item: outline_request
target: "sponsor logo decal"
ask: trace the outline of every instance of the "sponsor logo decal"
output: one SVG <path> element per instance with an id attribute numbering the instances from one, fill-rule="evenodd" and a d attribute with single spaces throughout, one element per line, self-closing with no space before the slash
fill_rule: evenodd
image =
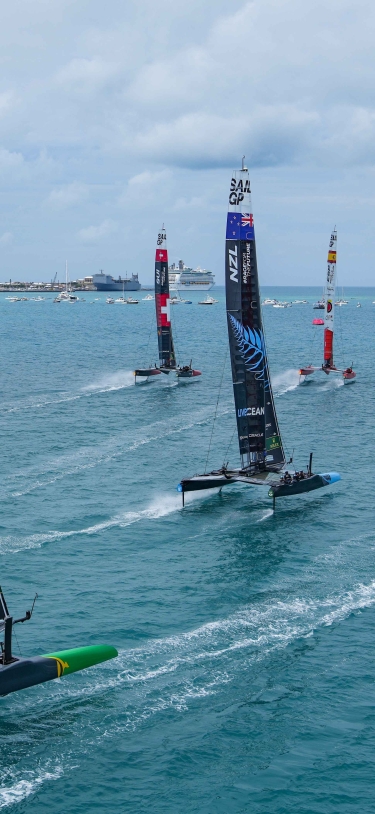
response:
<path id="1" fill-rule="evenodd" d="M 157 242 L 157 246 L 161 246 L 164 241 L 166 241 L 166 233 L 162 232 L 158 234 Z"/>
<path id="2" fill-rule="evenodd" d="M 333 305 L 331 300 L 327 300 L 327 312 L 328 314 L 332 312 Z"/>
<path id="3" fill-rule="evenodd" d="M 245 408 L 241 408 L 237 410 L 237 414 L 239 418 L 244 417 L 259 416 L 263 416 L 264 414 L 264 407 L 249 407 Z M 250 436 L 253 437 L 261 437 L 257 435 L 253 435 L 255 436 Z"/>
<path id="4" fill-rule="evenodd" d="M 230 279 L 233 281 L 238 283 L 238 257 L 237 246 L 235 246 L 234 249 L 229 249 L 229 263 Z"/>
<path id="5" fill-rule="evenodd" d="M 227 215 L 227 223 L 226 240 L 255 240 L 254 231 L 254 221 L 252 213 L 229 213 Z"/>
<path id="6" fill-rule="evenodd" d="M 229 312 L 229 318 L 240 354 L 245 364 L 246 370 L 254 374 L 257 381 L 263 381 L 266 389 L 269 385 L 268 379 L 266 379 L 267 369 L 264 340 L 262 332 L 258 329 L 252 329 L 243 325 Z"/>
<path id="7" fill-rule="evenodd" d="M 156 294 L 156 299 L 157 321 L 158 325 L 162 327 L 170 327 L 170 302 L 169 295 L 165 294 Z"/>
<path id="8" fill-rule="evenodd" d="M 276 435 L 266 439 L 266 447 L 267 451 L 270 451 L 281 448 L 281 442 L 280 437 Z"/>
<path id="9" fill-rule="evenodd" d="M 237 205 L 243 201 L 245 193 L 246 195 L 251 193 L 249 178 L 244 181 L 241 179 L 237 182 L 236 178 L 232 178 L 231 181 L 229 200 L 230 205 Z"/>

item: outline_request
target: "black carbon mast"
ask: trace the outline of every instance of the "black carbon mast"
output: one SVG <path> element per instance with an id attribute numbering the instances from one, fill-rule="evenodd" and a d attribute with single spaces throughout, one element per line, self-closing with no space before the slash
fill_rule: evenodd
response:
<path id="1" fill-rule="evenodd" d="M 224 465 L 219 469 L 205 474 L 183 479 L 177 488 L 183 496 L 185 492 L 221 487 L 236 482 L 270 486 L 270 496 L 296 494 L 325 486 L 341 478 L 338 474 L 313 475 L 309 466 L 306 475 L 301 472 L 286 482 L 279 475 L 286 462 L 273 398 L 262 319 L 249 174 L 242 159 L 242 168 L 234 172 L 231 179 L 227 220 L 225 259 L 227 317 L 234 397 L 241 464 L 241 469 L 232 469 Z"/>

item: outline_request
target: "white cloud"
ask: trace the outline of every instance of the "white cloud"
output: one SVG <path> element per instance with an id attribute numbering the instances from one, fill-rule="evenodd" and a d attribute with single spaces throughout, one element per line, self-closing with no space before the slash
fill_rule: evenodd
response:
<path id="1" fill-rule="evenodd" d="M 92 225 L 86 228 L 81 229 L 78 233 L 78 236 L 81 241 L 88 243 L 93 243 L 98 241 L 110 235 L 117 231 L 118 225 L 115 221 L 109 219 L 102 221 L 101 225 L 95 226 Z"/>
<path id="2" fill-rule="evenodd" d="M 93 93 L 103 89 L 107 83 L 109 79 L 116 75 L 118 68 L 113 64 L 106 62 L 102 59 L 98 58 L 91 59 L 81 58 L 76 58 L 72 60 L 57 73 L 56 79 L 56 83 L 70 92 L 95 94 Z"/>
<path id="3" fill-rule="evenodd" d="M 65 185 L 51 191 L 47 199 L 46 203 L 60 209 L 68 208 L 68 207 L 80 204 L 88 198 L 89 194 L 89 189 L 87 185 L 76 182 Z"/>
<path id="4" fill-rule="evenodd" d="M 88 245 L 103 241 L 103 262 L 119 262 L 124 253 L 140 273 L 159 224 L 165 219 L 177 254 L 193 252 L 185 236 L 194 233 L 194 255 L 188 262 L 222 268 L 217 228 L 226 204 L 227 168 L 237 165 L 244 152 L 255 183 L 255 209 L 259 205 L 266 231 L 272 196 L 289 202 L 276 208 L 272 228 L 282 221 L 282 210 L 291 213 L 284 230 L 293 235 L 300 211 L 323 222 L 332 211 L 346 219 L 348 188 L 358 202 L 355 215 L 365 225 L 373 196 L 373 168 L 375 164 L 375 103 L 373 98 L 375 5 L 368 0 L 242 0 L 203 3 L 199 0 L 140 0 L 136 3 L 91 0 L 90 4 L 66 0 L 21 2 L 7 6 L 0 32 L 2 79 L 0 91 L 0 175 L 3 189 L 0 217 L 19 242 L 25 240 L 25 269 L 32 258 L 35 268 L 49 270 L 57 247 L 71 246 L 90 272 Z M 371 268 L 375 241 L 371 225 L 359 242 L 367 258 L 360 268 Z M 119 206 L 129 235 L 140 234 L 142 239 L 124 244 L 124 229 L 116 229 Z M 306 202 L 295 210 L 292 201 L 302 199 Z M 316 270 L 315 258 L 307 251 L 308 261 Z M 354 236 L 351 223 L 345 232 Z M 266 189 L 268 205 L 261 201 Z"/>

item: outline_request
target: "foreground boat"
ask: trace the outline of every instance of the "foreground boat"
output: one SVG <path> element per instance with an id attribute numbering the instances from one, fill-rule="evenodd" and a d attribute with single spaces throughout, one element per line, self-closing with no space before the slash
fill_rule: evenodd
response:
<path id="1" fill-rule="evenodd" d="M 2 635 L 0 661 L 0 696 L 4 696 L 17 691 L 82 670 L 116 657 L 118 653 L 114 647 L 106 645 L 96 645 L 65 650 L 40 656 L 25 658 L 15 657 L 12 652 L 12 634 L 14 624 L 26 622 L 32 617 L 35 599 L 31 611 L 27 611 L 24 617 L 15 620 L 10 616 L 2 589 L 0 587 L 0 635 Z"/>
<path id="2" fill-rule="evenodd" d="M 286 462 L 272 392 L 262 320 L 249 175 L 247 168 L 242 164 L 242 169 L 234 173 L 231 183 L 227 221 L 226 248 L 226 299 L 233 386 L 241 464 L 237 470 L 224 465 L 219 469 L 189 478 L 183 478 L 177 488 L 182 494 L 183 504 L 185 493 L 200 490 L 218 488 L 237 483 L 267 486 L 275 504 L 276 497 L 296 495 L 327 486 L 341 479 L 337 473 L 312 474 L 312 454 L 306 472 L 291 473 L 283 472 Z"/>
<path id="3" fill-rule="evenodd" d="M 139 379 L 147 380 L 150 376 L 154 376 L 162 373 L 167 375 L 172 372 L 176 374 L 178 379 L 183 382 L 189 381 L 201 375 L 200 371 L 192 368 L 192 361 L 189 365 L 177 366 L 172 333 L 170 310 L 170 299 L 168 269 L 168 257 L 166 233 L 164 225 L 158 234 L 155 258 L 155 300 L 157 331 L 159 351 L 159 364 L 145 368 L 139 368 L 134 371 L 135 383 Z"/>
<path id="4" fill-rule="evenodd" d="M 333 354 L 334 326 L 334 306 L 336 278 L 337 232 L 335 227 L 331 235 L 328 252 L 327 265 L 327 276 L 324 300 L 325 315 L 324 316 L 324 335 L 323 364 L 320 366 L 314 366 L 311 364 L 300 368 L 299 373 L 303 381 L 309 376 L 317 371 L 321 371 L 328 375 L 331 373 L 337 373 L 342 374 L 345 383 L 353 382 L 357 375 L 351 367 L 344 369 L 337 368 L 334 363 Z M 313 324 L 322 324 L 321 320 L 313 320 Z M 335 303 L 336 305 L 347 304 L 343 300 Z"/>

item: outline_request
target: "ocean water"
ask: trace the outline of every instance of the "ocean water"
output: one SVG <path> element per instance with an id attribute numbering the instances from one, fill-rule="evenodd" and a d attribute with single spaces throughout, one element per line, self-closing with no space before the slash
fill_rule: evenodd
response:
<path id="1" fill-rule="evenodd" d="M 350 387 L 322 374 L 300 387 L 297 370 L 301 364 L 322 362 L 322 328 L 312 328 L 312 304 L 320 289 L 263 289 L 263 295 L 310 301 L 287 309 L 263 308 L 276 406 L 285 445 L 301 469 L 313 450 L 315 471 L 339 470 L 342 482 L 300 498 L 279 500 L 275 515 L 266 490 L 238 486 L 188 498 L 184 511 L 175 487 L 181 478 L 238 458 L 226 331 L 224 291 L 217 287 L 218 304 L 204 309 L 195 302 L 172 308 L 178 358 L 201 369 L 204 376 L 185 386 L 164 375 L 135 388 L 132 369 L 157 360 L 153 302 L 142 302 L 135 308 L 106 305 L 104 294 L 95 302 L 55 305 L 48 295 L 44 302 L 11 303 L 0 294 L 1 372 L 0 428 L 1 432 L 0 521 L 1 581 L 11 612 L 18 617 L 30 606 L 36 590 L 39 595 L 32 621 L 16 627 L 15 653 L 33 655 L 85 644 L 111 643 L 120 651 L 117 659 L 78 674 L 0 699 L 0 810 L 72 814 L 91 812 L 280 814 L 298 812 L 331 814 L 375 811 L 373 788 L 375 721 L 375 537 L 373 501 L 375 289 L 346 289 L 349 305 L 336 309 L 338 364 L 354 364 L 358 380 Z"/>

